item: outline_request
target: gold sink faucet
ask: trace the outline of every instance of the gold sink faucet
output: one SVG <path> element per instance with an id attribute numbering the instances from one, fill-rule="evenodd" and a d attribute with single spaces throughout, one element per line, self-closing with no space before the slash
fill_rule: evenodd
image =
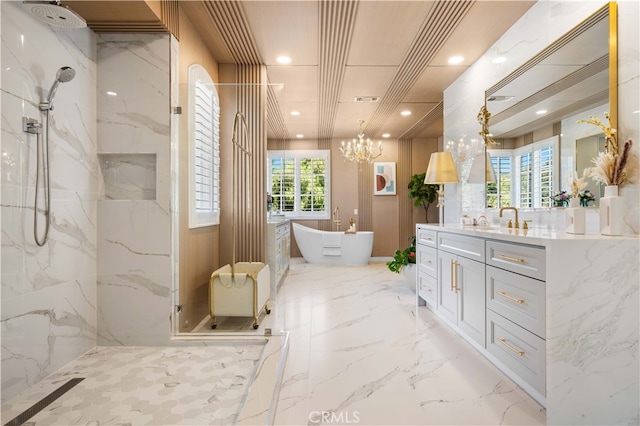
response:
<path id="1" fill-rule="evenodd" d="M 503 212 L 505 210 L 513 210 L 515 213 L 515 228 L 519 228 L 518 213 L 518 211 L 516 207 L 512 207 L 510 206 L 508 207 L 502 207 L 500 210 L 499 217 L 502 218 Z M 509 223 L 509 227 L 512 228 L 511 221 Z"/>

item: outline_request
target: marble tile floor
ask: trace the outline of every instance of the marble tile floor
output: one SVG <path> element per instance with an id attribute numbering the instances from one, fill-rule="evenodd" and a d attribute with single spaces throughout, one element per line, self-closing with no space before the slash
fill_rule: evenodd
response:
<path id="1" fill-rule="evenodd" d="M 384 262 L 372 263 L 365 267 L 323 266 L 294 262 L 280 289 L 274 311 L 274 325 L 282 320 L 282 327 L 289 332 L 290 346 L 277 406 L 274 424 L 289 425 L 334 424 L 393 425 L 537 425 L 546 423 L 545 410 L 424 307 L 416 307 L 415 293 L 405 285 L 402 276 L 389 272 Z"/>
<path id="2" fill-rule="evenodd" d="M 363 267 L 310 265 L 295 258 L 274 302 L 272 314 L 262 316 L 259 329 L 243 334 L 259 336 L 269 327 L 287 343 L 266 352 L 266 361 L 259 367 L 249 397 L 244 389 L 239 368 L 255 368 L 253 348 L 245 347 L 232 355 L 223 368 L 201 370 L 213 358 L 200 352 L 178 357 L 176 352 L 188 348 L 98 348 L 82 363 L 98 365 L 99 376 L 116 384 L 130 377 L 140 384 L 141 396 L 108 389 L 109 412 L 75 418 L 33 417 L 34 424 L 86 424 L 90 421 L 100 421 L 94 424 L 241 424 L 314 425 L 319 424 L 408 425 L 545 425 L 545 410 L 424 307 L 416 307 L 415 293 L 405 285 L 402 276 L 389 272 L 384 262 L 375 262 Z M 145 374 L 136 378 L 120 362 L 112 368 L 91 358 L 118 358 L 103 355 L 102 349 L 113 355 L 120 352 L 144 350 L 151 365 L 159 366 L 163 358 L 179 358 L 180 363 L 173 367 L 144 368 Z M 169 372 L 194 377 L 208 399 L 220 389 L 229 407 L 200 401 L 199 412 L 184 395 L 169 397 L 174 390 Z M 70 377 L 72 364 L 29 390 L 31 404 L 57 387 L 43 382 Z M 26 400 L 19 406 L 13 401 L 2 406 L 2 424 L 31 405 Z M 203 326 L 201 332 L 193 335 L 194 340 L 213 335 L 222 339 L 226 334 Z M 82 383 L 69 392 L 73 410 L 65 409 L 69 414 L 87 402 L 73 393 Z M 164 402 L 161 413 L 148 414 L 147 407 L 154 407 L 159 400 Z M 288 353 L 282 376 L 282 353 Z M 88 382 L 95 389 L 102 384 Z M 56 407 L 70 407 L 61 401 Z M 199 389 L 193 389 L 193 395 L 200 394 Z M 131 408 L 145 406 L 139 412 Z"/>
<path id="3" fill-rule="evenodd" d="M 45 425 L 222 425 L 237 424 L 248 393 L 248 389 L 259 365 L 259 360 L 265 347 L 265 341 L 238 344 L 205 346 L 167 347 L 96 347 L 40 382 L 21 395 L 2 405 L 1 424 L 6 424 L 72 378 L 85 378 L 81 382 L 27 421 L 30 426 Z"/>

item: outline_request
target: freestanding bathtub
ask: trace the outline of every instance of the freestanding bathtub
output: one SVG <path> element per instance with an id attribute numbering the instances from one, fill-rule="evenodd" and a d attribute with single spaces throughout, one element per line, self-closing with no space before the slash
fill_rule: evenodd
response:
<path id="1" fill-rule="evenodd" d="M 318 230 L 301 225 L 297 223 L 292 223 L 295 238 L 298 246 L 304 258 L 307 263 L 318 264 L 364 265 L 368 264 L 372 253 L 374 232 L 370 231 L 360 231 L 354 234 L 350 234 L 343 232 L 334 232 Z"/>

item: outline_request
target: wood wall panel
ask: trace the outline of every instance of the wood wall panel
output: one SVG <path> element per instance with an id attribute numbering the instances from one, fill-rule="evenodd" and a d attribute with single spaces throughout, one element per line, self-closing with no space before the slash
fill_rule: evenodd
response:
<path id="1" fill-rule="evenodd" d="M 412 152 L 412 139 L 399 139 L 398 142 L 397 182 L 398 222 L 398 232 L 400 244 L 400 250 L 408 245 L 408 240 L 410 236 L 415 235 L 415 225 L 413 219 L 413 205 L 412 201 L 408 196 L 408 187 L 412 174 L 411 154 Z"/>
<path id="2" fill-rule="evenodd" d="M 358 230 L 366 231 L 367 230 L 373 230 L 373 193 L 372 189 L 373 171 L 371 164 L 365 164 L 359 169 L 358 178 L 358 216 L 356 220 Z"/>
<path id="3" fill-rule="evenodd" d="M 266 67 L 259 65 L 238 65 L 236 73 L 237 91 L 238 112 L 245 115 L 247 126 L 245 133 L 239 123 L 236 136 L 238 143 L 249 151 L 250 155 L 246 155 L 239 149 L 234 149 L 236 169 L 236 230 L 236 261 L 266 261 L 266 161 L 267 157 L 266 116 L 267 104 Z"/>
<path id="4" fill-rule="evenodd" d="M 180 11 L 179 4 L 178 0 L 163 0 L 160 2 L 161 10 L 161 21 L 171 34 L 173 34 L 176 39 L 180 41 L 180 16 L 179 18 Z"/>
<path id="5" fill-rule="evenodd" d="M 181 332 L 189 332 L 203 320 L 209 313 L 208 290 L 208 281 L 212 272 L 219 268 L 219 226 L 212 226 L 189 229 L 189 148 L 188 119 L 189 115 L 188 96 L 188 69 L 191 64 L 197 63 L 202 65 L 210 75 L 214 82 L 218 81 L 218 65 L 207 49 L 206 44 L 192 26 L 187 16 L 183 13 L 183 32 L 179 50 L 177 80 L 178 102 L 172 101 L 173 105 L 181 105 L 184 112 L 178 116 L 179 121 L 178 172 L 178 200 L 179 228 L 177 233 L 179 238 L 178 261 L 178 271 L 179 303 L 182 307 L 179 328 Z"/>

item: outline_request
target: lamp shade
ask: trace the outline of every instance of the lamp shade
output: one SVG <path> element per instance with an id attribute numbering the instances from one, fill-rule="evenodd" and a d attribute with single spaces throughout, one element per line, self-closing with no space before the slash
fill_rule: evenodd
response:
<path id="1" fill-rule="evenodd" d="M 496 183 L 496 176 L 491 161 L 488 151 L 484 151 L 486 153 L 477 155 L 474 159 L 470 169 L 468 180 L 469 183 Z"/>
<path id="2" fill-rule="evenodd" d="M 424 184 L 431 184 L 457 183 L 459 182 L 455 165 L 452 156 L 450 152 L 436 152 L 431 154 L 425 177 Z"/>

